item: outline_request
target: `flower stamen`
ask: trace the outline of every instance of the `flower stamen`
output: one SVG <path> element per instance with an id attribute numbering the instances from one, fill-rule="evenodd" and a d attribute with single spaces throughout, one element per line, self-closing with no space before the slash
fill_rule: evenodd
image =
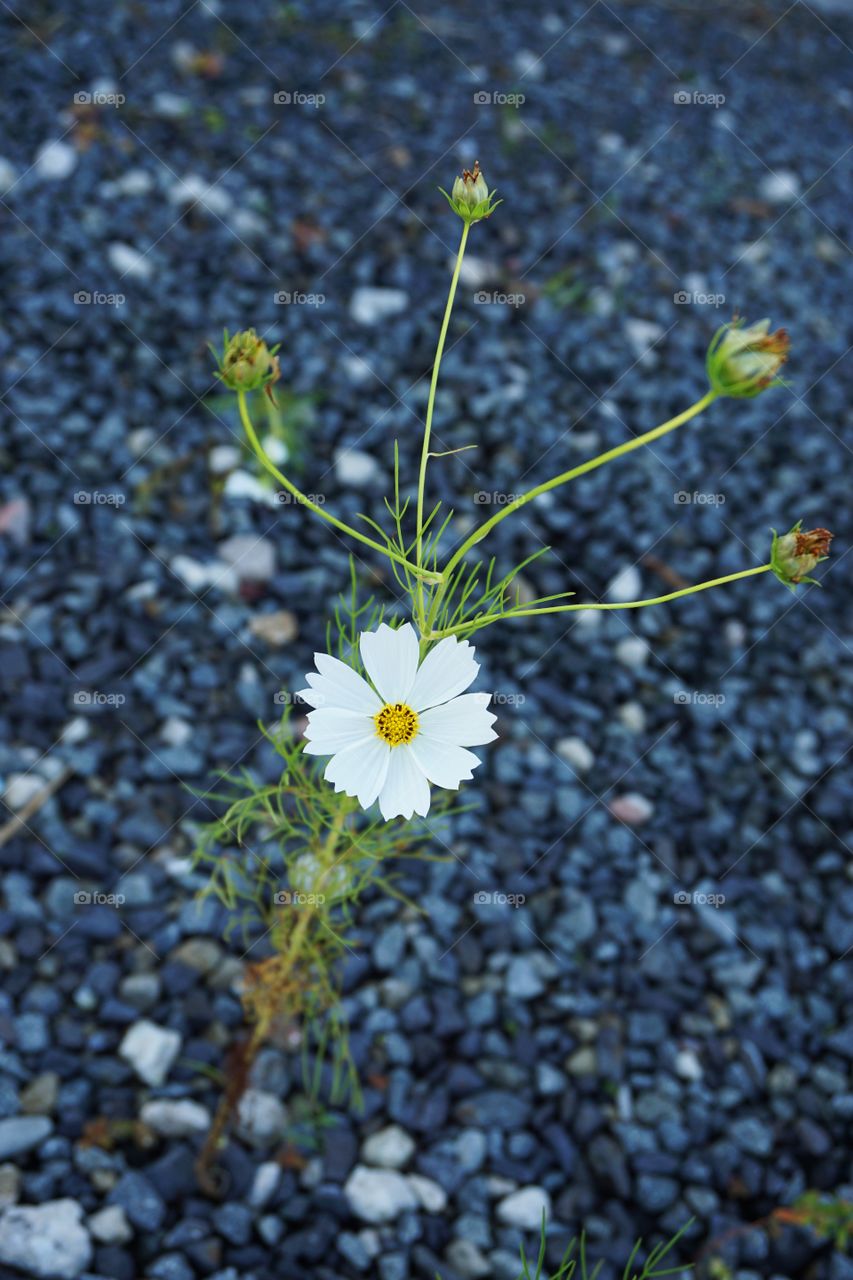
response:
<path id="1" fill-rule="evenodd" d="M 406 704 L 399 703 L 387 704 L 373 717 L 376 727 L 377 735 L 392 747 L 410 744 L 417 734 L 419 722 L 417 713 Z"/>

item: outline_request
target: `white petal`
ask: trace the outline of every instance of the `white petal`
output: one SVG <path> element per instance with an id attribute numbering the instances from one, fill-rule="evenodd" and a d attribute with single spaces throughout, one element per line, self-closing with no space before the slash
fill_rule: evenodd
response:
<path id="1" fill-rule="evenodd" d="M 411 624 L 407 623 L 395 630 L 383 623 L 376 632 L 364 632 L 360 638 L 360 651 L 368 675 L 386 703 L 407 701 L 417 672 L 419 649 L 417 636 Z"/>
<path id="2" fill-rule="evenodd" d="M 300 692 L 299 696 L 315 707 L 334 707 L 374 714 L 381 709 L 382 701 L 360 675 L 340 660 L 329 655 L 317 653 L 314 658 L 319 674 L 310 673 L 306 678 L 311 690 Z"/>
<path id="3" fill-rule="evenodd" d="M 380 809 L 386 821 L 398 816 L 409 820 L 416 811 L 420 816 L 426 816 L 430 805 L 430 790 L 428 781 L 418 766 L 409 746 L 402 746 L 390 750 L 391 757 L 385 782 L 379 796 Z"/>
<path id="4" fill-rule="evenodd" d="M 446 701 L 460 694 L 471 685 L 479 670 L 479 665 L 474 659 L 475 649 L 466 641 L 460 641 L 451 636 L 443 639 L 429 652 L 420 667 L 409 695 L 409 702 L 417 712 Z"/>
<path id="5" fill-rule="evenodd" d="M 326 707 L 309 712 L 305 734 L 306 743 L 305 752 L 310 755 L 320 755 L 333 754 L 358 743 L 367 743 L 376 736 L 375 727 L 370 717 L 361 712 Z"/>
<path id="6" fill-rule="evenodd" d="M 441 706 L 434 707 L 424 712 L 420 717 L 420 731 L 434 740 L 459 746 L 482 745 L 495 739 L 497 735 L 491 727 L 497 717 L 486 709 L 490 695 L 483 693 L 473 693 L 460 696 Z"/>
<path id="7" fill-rule="evenodd" d="M 376 736 L 367 743 L 354 745 L 334 755 L 327 765 L 324 774 L 325 779 L 334 784 L 336 792 L 344 791 L 348 796 L 356 796 L 363 809 L 367 809 L 374 802 L 385 783 L 392 749 Z"/>
<path id="8" fill-rule="evenodd" d="M 416 762 L 429 781 L 435 785 L 450 790 L 458 790 L 461 781 L 472 779 L 472 770 L 482 763 L 475 754 L 463 748 L 431 739 L 423 733 L 419 733 L 410 747 Z"/>

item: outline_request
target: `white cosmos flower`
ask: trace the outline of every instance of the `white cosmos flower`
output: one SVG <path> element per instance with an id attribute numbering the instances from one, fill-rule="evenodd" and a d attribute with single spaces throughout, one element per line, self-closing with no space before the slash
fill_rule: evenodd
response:
<path id="1" fill-rule="evenodd" d="M 306 753 L 331 757 L 323 775 L 336 789 L 356 798 L 365 810 L 378 799 L 383 818 L 426 816 L 430 805 L 430 783 L 455 791 L 482 761 L 467 747 L 485 744 L 498 736 L 491 727 L 496 717 L 486 709 L 491 695 L 465 692 L 480 670 L 471 644 L 445 636 L 419 664 L 419 642 L 415 631 L 409 622 L 395 630 L 383 623 L 376 631 L 360 634 L 360 653 L 371 685 L 345 663 L 327 654 L 315 654 L 316 672 L 306 677 L 310 687 L 297 695 L 315 709 L 308 714 Z"/>

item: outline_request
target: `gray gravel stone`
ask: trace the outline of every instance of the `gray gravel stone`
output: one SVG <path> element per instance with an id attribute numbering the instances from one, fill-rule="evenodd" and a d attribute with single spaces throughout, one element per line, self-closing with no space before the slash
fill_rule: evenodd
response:
<path id="1" fill-rule="evenodd" d="M 4 1160 L 27 1151 L 38 1145 L 53 1132 L 53 1123 L 47 1116 L 32 1116 L 17 1116 L 0 1120 L 0 1160 Z"/>

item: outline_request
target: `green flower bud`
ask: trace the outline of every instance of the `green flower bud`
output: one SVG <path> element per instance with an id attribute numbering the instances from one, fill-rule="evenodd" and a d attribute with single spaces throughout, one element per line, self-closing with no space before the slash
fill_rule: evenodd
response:
<path id="1" fill-rule="evenodd" d="M 788 357 L 790 342 L 787 332 L 782 329 L 769 333 L 770 321 L 766 319 L 745 327 L 743 320 L 736 319 L 720 328 L 712 340 L 707 354 L 707 372 L 712 389 L 720 395 L 741 398 L 752 398 L 769 387 L 783 384 L 777 374 Z"/>
<path id="2" fill-rule="evenodd" d="M 826 529 L 820 528 L 803 532 L 800 520 L 788 533 L 780 536 L 774 531 L 771 553 L 771 567 L 776 576 L 784 583 L 793 589 L 802 582 L 814 583 L 815 579 L 808 576 L 816 565 L 827 558 L 833 535 Z"/>
<path id="3" fill-rule="evenodd" d="M 279 346 L 269 349 L 265 341 L 257 336 L 254 329 L 240 332 L 229 338 L 228 331 L 224 330 L 224 343 L 222 355 L 216 353 L 219 365 L 216 375 L 228 388 L 236 392 L 250 392 L 264 387 L 270 397 L 272 384 L 280 378 L 280 367 L 277 353 Z"/>
<path id="4" fill-rule="evenodd" d="M 495 191 L 490 192 L 476 160 L 473 170 L 463 170 L 462 175 L 456 178 L 450 196 L 443 188 L 439 188 L 454 211 L 466 222 L 470 224 L 488 217 L 502 201 L 494 201 Z"/>

